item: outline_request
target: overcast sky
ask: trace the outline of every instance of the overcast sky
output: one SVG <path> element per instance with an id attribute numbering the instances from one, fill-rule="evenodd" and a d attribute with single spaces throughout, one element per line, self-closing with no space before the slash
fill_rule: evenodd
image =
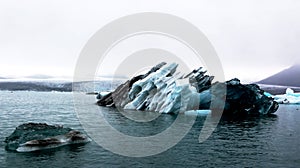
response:
<path id="1" fill-rule="evenodd" d="M 253 81 L 264 78 L 298 62 L 300 51 L 300 0 L 294 0 L 178 0 L 126 0 L 92 1 L 84 0 L 80 1 L 72 0 L 0 0 L 0 76 L 20 76 L 38 74 L 42 74 L 58 76 L 72 76 L 79 53 L 90 37 L 103 26 L 116 19 L 123 16 L 140 12 L 161 12 L 175 15 L 185 19 L 199 28 L 207 37 L 213 45 L 221 60 L 225 73 L 226 78 L 238 77 L 246 81 Z"/>

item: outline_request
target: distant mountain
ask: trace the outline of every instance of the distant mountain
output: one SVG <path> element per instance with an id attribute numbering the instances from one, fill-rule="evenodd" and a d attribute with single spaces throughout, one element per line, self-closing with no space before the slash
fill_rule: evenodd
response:
<path id="1" fill-rule="evenodd" d="M 0 76 L 0 79 L 7 79 L 5 78 Z"/>
<path id="2" fill-rule="evenodd" d="M 300 87 L 300 63 L 299 65 L 295 65 L 276 74 L 260 81 L 255 83 L 261 84 L 274 85 L 286 86 L 299 87 Z"/>

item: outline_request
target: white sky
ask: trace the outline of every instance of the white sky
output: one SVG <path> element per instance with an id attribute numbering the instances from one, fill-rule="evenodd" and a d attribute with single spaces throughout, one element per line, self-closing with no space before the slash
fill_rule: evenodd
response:
<path id="1" fill-rule="evenodd" d="M 300 45 L 300 1 L 296 0 L 174 0 L 126 0 L 92 1 L 84 0 L 80 1 L 74 0 L 0 0 L 0 76 L 23 76 L 35 74 L 42 74 L 58 76 L 72 76 L 79 53 L 90 37 L 103 26 L 116 19 L 123 16 L 140 12 L 160 12 L 172 14 L 185 19 L 196 26 L 204 33 L 214 46 L 221 60 L 225 73 L 226 78 L 238 77 L 245 81 L 254 81 L 266 77 L 294 64 L 299 62 Z"/>

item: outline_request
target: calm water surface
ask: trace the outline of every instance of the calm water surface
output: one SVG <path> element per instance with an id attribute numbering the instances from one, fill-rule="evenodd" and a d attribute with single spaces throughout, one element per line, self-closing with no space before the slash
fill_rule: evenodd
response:
<path id="1" fill-rule="evenodd" d="M 74 168 L 79 167 L 187 167 L 278 167 L 300 167 L 300 106 L 290 105 L 282 105 L 275 115 L 270 117 L 254 118 L 236 121 L 222 121 L 209 139 L 202 143 L 198 143 L 198 138 L 205 116 L 198 116 L 197 120 L 190 132 L 174 147 L 158 155 L 142 158 L 131 158 L 114 154 L 106 150 L 99 146 L 94 142 L 81 146 L 68 146 L 40 152 L 28 153 L 5 152 L 3 140 L 12 133 L 16 126 L 23 123 L 30 122 L 45 122 L 49 124 L 62 124 L 67 127 L 82 130 L 73 107 L 73 93 L 34 92 L 16 92 L 0 91 L 0 98 L 0 167 L 70 167 Z M 143 136 L 156 134 L 165 129 L 173 122 L 176 117 L 169 115 L 163 115 L 151 122 L 142 124 L 130 121 L 112 109 L 104 108 L 106 117 L 112 125 L 119 130 L 130 135 Z M 91 102 L 91 106 L 95 102 Z"/>

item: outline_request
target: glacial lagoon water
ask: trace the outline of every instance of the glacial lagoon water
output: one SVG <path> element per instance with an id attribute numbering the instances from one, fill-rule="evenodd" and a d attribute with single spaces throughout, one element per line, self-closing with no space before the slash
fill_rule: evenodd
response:
<path id="1" fill-rule="evenodd" d="M 188 134 L 174 147 L 160 154 L 142 158 L 134 158 L 117 155 L 106 150 L 94 142 L 89 143 L 85 145 L 59 147 L 61 148 L 29 153 L 20 153 L 5 151 L 3 142 L 6 136 L 10 135 L 17 126 L 23 123 L 30 122 L 45 122 L 49 124 L 59 124 L 83 131 L 74 110 L 72 93 L 50 92 L 36 92 L 20 91 L 16 92 L 0 91 L 0 167 L 46 167 L 70 167 L 74 168 L 79 167 L 187 167 L 300 167 L 300 106 L 294 105 L 281 105 L 276 114 L 270 117 L 255 118 L 251 118 L 240 120 L 232 120 L 222 121 L 218 126 L 209 139 L 202 143 L 198 142 L 199 134 L 206 116 L 198 116 L 195 124 Z M 162 115 L 157 119 L 147 123 L 139 123 L 131 121 L 123 116 L 116 110 L 107 108 L 103 108 L 105 116 L 114 127 L 122 132 L 130 135 L 141 136 L 157 134 L 167 128 L 177 118 L 171 115 Z M 94 101 L 88 105 L 95 106 Z"/>

